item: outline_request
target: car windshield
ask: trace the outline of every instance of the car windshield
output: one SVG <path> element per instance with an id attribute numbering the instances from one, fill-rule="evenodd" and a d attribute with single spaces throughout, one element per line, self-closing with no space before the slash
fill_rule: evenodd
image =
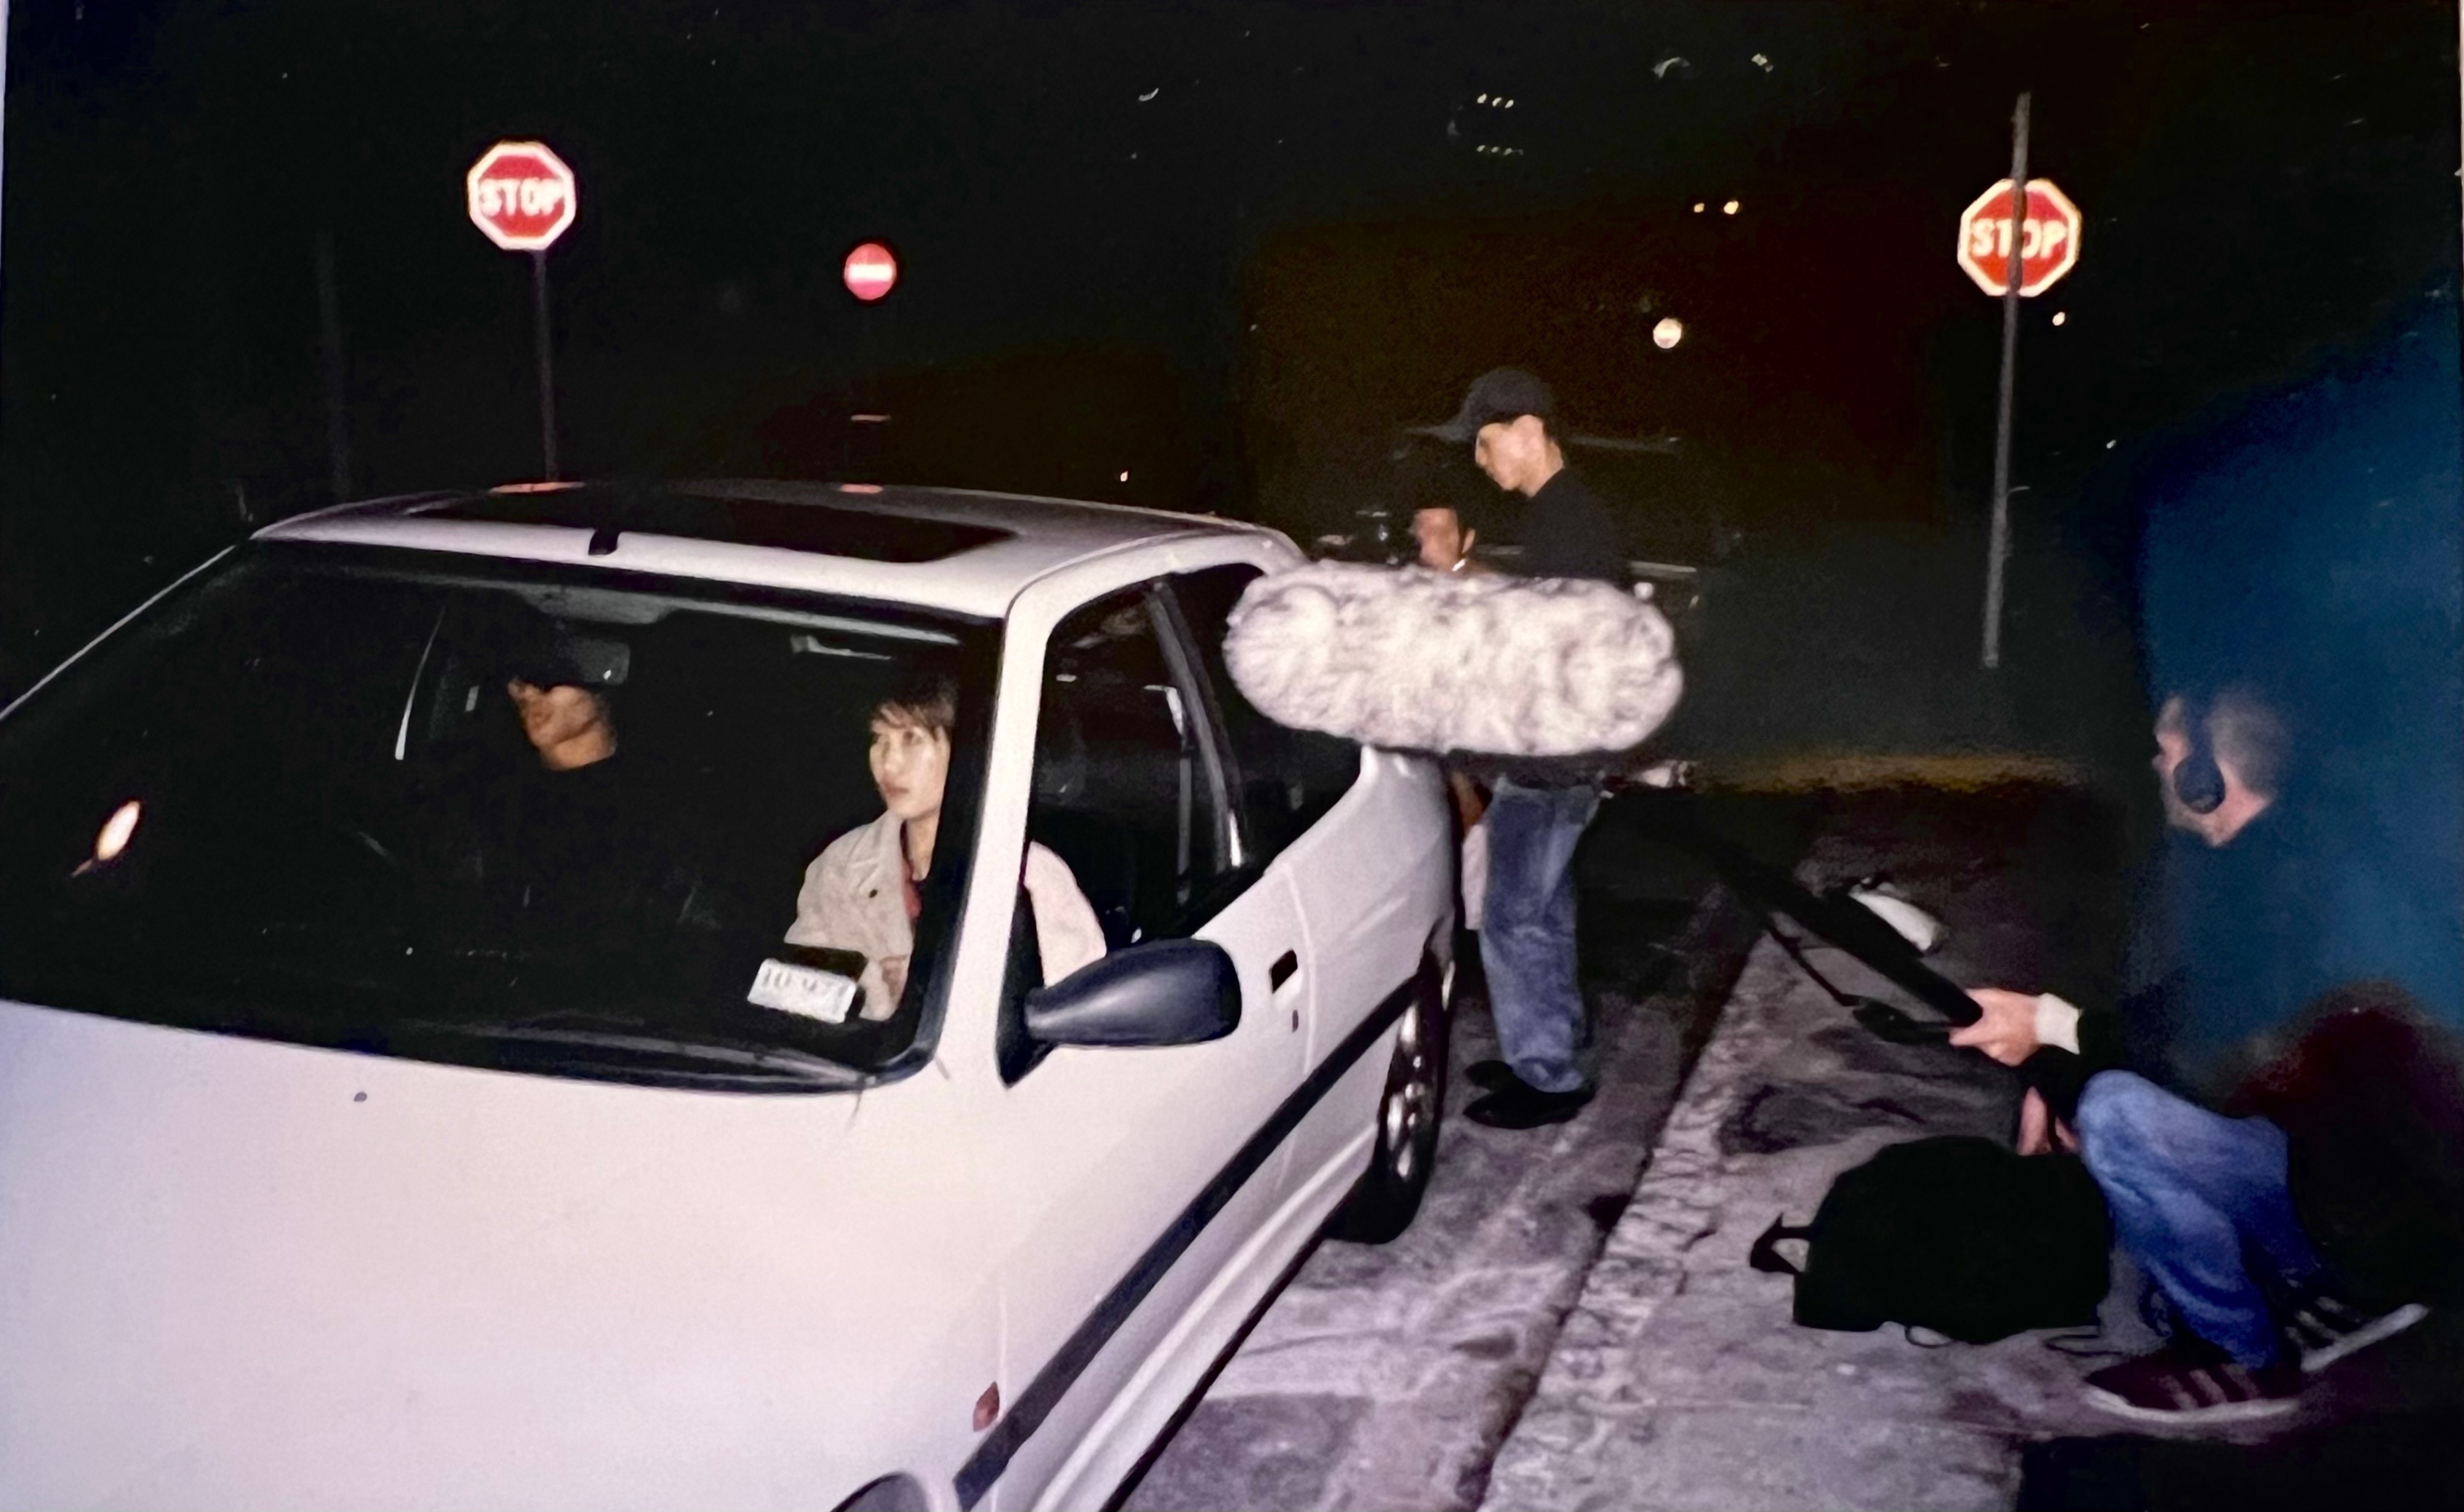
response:
<path id="1" fill-rule="evenodd" d="M 972 838 L 996 640 L 990 625 L 891 606 L 438 555 L 266 544 L 243 550 L 120 629 L 0 720 L 0 995 L 22 1001 L 224 1032 L 525 1071 L 751 1088 L 825 1088 L 910 1060 L 937 1018 L 943 961 Z M 826 844 L 884 815 L 868 758 L 873 712 L 921 681 L 940 690 L 951 752 L 934 863 L 897 923 L 855 934 L 868 943 L 901 934 L 913 953 L 886 975 L 859 953 L 785 945 L 806 868 Z"/>

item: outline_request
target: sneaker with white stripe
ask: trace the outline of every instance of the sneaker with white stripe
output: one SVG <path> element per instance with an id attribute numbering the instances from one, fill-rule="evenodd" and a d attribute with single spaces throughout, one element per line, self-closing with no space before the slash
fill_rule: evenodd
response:
<path id="1" fill-rule="evenodd" d="M 2093 1372 L 2086 1379 L 2084 1393 L 2087 1403 L 2103 1411 L 2144 1422 L 2189 1426 L 2241 1422 L 2291 1412 L 2303 1379 L 2299 1366 L 2287 1359 L 2253 1370 L 2194 1340 L 2180 1339 L 2161 1349 Z"/>
<path id="2" fill-rule="evenodd" d="M 2301 1370 L 2314 1374 L 2364 1348 L 2398 1334 L 2427 1317 L 2426 1306 L 2410 1303 L 2381 1312 L 2372 1312 L 2325 1294 L 2316 1294 L 2296 1307 L 2282 1326 L 2284 1337 L 2299 1354 Z"/>

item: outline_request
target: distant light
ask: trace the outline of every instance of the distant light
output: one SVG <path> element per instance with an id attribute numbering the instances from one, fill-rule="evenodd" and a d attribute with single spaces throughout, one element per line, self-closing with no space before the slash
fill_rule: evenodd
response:
<path id="1" fill-rule="evenodd" d="M 1118 481 L 1125 483 L 1130 480 L 1130 472 L 1125 470 L 1118 474 Z"/>
<path id="2" fill-rule="evenodd" d="M 1699 214 L 1705 212 L 1706 206 L 1705 202 L 1695 202 L 1692 208 L 1693 211 Z"/>
<path id="3" fill-rule="evenodd" d="M 1765 54 L 1757 53 L 1751 55 L 1751 61 L 1766 72 L 1770 72 L 1771 66 L 1771 61 Z"/>
<path id="4" fill-rule="evenodd" d="M 142 803 L 132 799 L 120 805 L 108 818 L 99 832 L 95 843 L 93 860 L 99 864 L 109 863 L 123 852 L 132 838 L 142 817 Z"/>
<path id="5" fill-rule="evenodd" d="M 1725 203 L 1723 209 L 1724 213 L 1732 216 L 1739 212 L 1740 202 L 1732 199 Z"/>
<path id="6" fill-rule="evenodd" d="M 1505 108 L 1513 108 L 1515 102 L 1512 99 L 1508 99 L 1504 101 Z"/>
<path id="7" fill-rule="evenodd" d="M 859 424 L 881 424 L 888 423 L 891 417 L 885 413 L 860 412 L 849 415 L 849 422 Z"/>
<path id="8" fill-rule="evenodd" d="M 875 495 L 882 493 L 881 485 L 866 483 L 842 483 L 837 486 L 837 492 L 847 494 Z"/>
<path id="9" fill-rule="evenodd" d="M 1652 337 L 1656 345 L 1663 350 L 1672 349 L 1683 340 L 1684 329 L 1683 322 L 1674 317 L 1661 318 L 1653 328 Z"/>
<path id="10" fill-rule="evenodd" d="M 1159 93 L 1159 85 L 1138 96 L 1139 102 L 1148 102 L 1155 99 Z"/>
<path id="11" fill-rule="evenodd" d="M 2060 326 L 2066 323 L 2066 312 L 2056 312 L 2052 318 L 2052 325 Z"/>
<path id="12" fill-rule="evenodd" d="M 843 280 L 848 292 L 861 301 L 873 302 L 885 297 L 895 285 L 899 274 L 895 258 L 888 248 L 877 242 L 866 242 L 849 251 L 843 266 Z"/>

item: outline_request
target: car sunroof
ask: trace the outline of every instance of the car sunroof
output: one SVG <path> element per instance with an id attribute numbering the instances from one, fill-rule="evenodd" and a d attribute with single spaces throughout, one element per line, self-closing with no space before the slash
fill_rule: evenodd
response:
<path id="1" fill-rule="evenodd" d="M 932 562 L 1011 537 L 1014 533 L 998 527 L 917 518 L 829 505 L 590 487 L 473 495 L 415 511 L 421 516 L 567 527 L 594 531 L 593 552 L 612 550 L 618 536 L 629 532 L 801 550 L 888 563 Z"/>

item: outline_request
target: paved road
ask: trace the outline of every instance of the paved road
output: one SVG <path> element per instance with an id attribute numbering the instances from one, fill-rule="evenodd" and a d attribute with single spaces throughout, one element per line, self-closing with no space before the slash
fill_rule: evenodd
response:
<path id="1" fill-rule="evenodd" d="M 1256 1508 L 1465 1509 L 1478 1505 L 1495 1451 L 1528 1398 L 1593 1260 L 1628 1200 L 1683 1078 L 1750 944 L 1751 927 L 1702 873 L 1656 852 L 1642 837 L 1651 800 L 1634 796 L 1607 805 L 1581 859 L 1585 982 L 1595 1012 L 1602 1094 L 1571 1125 L 1522 1133 L 1485 1129 L 1458 1116 L 1471 1090 L 1458 1078 L 1449 1094 L 1437 1174 L 1414 1229 L 1390 1246 L 1323 1243 L 1266 1312 L 1124 1503 L 1134 1512 Z M 1456 1069 L 1496 1053 L 1491 1022 L 1476 978 L 1461 991 L 1453 1045 Z"/>

